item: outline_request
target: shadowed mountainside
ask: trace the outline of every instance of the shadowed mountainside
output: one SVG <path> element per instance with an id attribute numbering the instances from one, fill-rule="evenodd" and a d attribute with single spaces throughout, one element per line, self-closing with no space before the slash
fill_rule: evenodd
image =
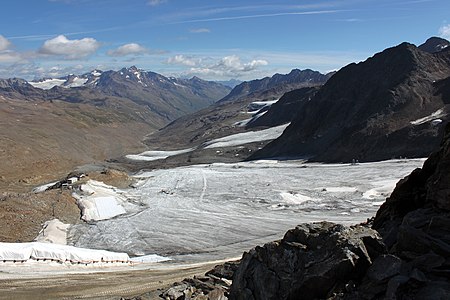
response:
<path id="1" fill-rule="evenodd" d="M 364 62 L 351 64 L 343 68 L 332 77 L 309 102 L 305 104 L 282 136 L 253 155 L 251 159 L 274 157 L 303 157 L 315 161 L 336 162 L 353 160 L 370 161 L 388 159 L 395 157 L 426 157 L 437 147 L 442 136 L 444 126 L 448 119 L 450 99 L 448 97 L 448 82 L 450 74 L 450 51 L 430 53 L 421 50 L 411 44 L 403 43 L 375 55 Z"/>

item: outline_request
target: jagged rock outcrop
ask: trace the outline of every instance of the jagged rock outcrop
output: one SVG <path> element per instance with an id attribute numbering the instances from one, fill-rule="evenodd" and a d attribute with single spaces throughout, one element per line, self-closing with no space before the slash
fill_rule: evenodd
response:
<path id="1" fill-rule="evenodd" d="M 381 233 L 390 253 L 400 265 L 396 273 L 381 280 L 372 280 L 368 273 L 356 294 L 358 299 L 379 299 L 379 297 L 397 297 L 397 299 L 450 299 L 450 156 L 450 125 L 448 125 L 440 150 L 432 155 L 425 163 L 422 169 L 417 169 L 404 179 L 400 181 L 392 194 L 380 208 L 374 220 L 373 227 Z M 384 262 L 375 262 L 372 268 L 380 268 Z"/>
<path id="2" fill-rule="evenodd" d="M 227 262 L 223 264 L 215 266 L 215 268 L 209 271 L 203 276 L 195 276 L 192 278 L 187 278 L 180 282 L 175 283 L 169 288 L 163 291 L 160 295 L 160 298 L 174 300 L 228 300 L 228 292 L 231 282 L 232 277 L 238 265 L 238 262 Z"/>
<path id="3" fill-rule="evenodd" d="M 290 125 L 281 136 L 253 155 L 251 159 L 274 157 L 302 157 L 315 161 L 338 162 L 347 162 L 357 159 L 361 161 L 373 161 L 401 157 L 427 157 L 438 147 L 445 125 L 449 118 L 450 108 L 450 101 L 448 97 L 450 70 L 450 50 L 431 53 L 424 51 L 409 43 L 403 43 L 397 46 L 387 49 L 358 64 L 353 63 L 343 68 L 330 78 L 310 102 L 305 104 Z"/>
<path id="4" fill-rule="evenodd" d="M 364 226 L 348 227 L 327 222 L 303 224 L 287 232 L 282 240 L 266 244 L 262 247 L 257 247 L 249 252 L 244 254 L 238 269 L 233 278 L 233 282 L 230 294 L 230 299 L 322 299 L 328 298 L 352 286 L 354 282 L 364 275 L 374 259 L 384 252 L 380 237 L 376 231 Z"/>

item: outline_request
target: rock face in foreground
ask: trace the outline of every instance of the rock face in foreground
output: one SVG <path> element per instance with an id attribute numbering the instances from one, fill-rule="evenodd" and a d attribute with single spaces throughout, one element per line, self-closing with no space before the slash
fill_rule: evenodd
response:
<path id="1" fill-rule="evenodd" d="M 450 299 L 450 125 L 448 125 L 439 151 L 430 156 L 421 169 L 417 169 L 404 179 L 400 181 L 392 194 L 378 211 L 371 229 L 363 225 L 348 227 L 325 222 L 301 225 L 287 232 L 282 240 L 257 247 L 244 255 L 241 263 L 233 278 L 233 282 L 230 292 L 230 299 L 365 299 L 369 300 L 382 299 Z"/>
<path id="2" fill-rule="evenodd" d="M 398 286 L 396 296 L 409 297 L 413 296 L 417 299 L 450 299 L 450 158 L 450 126 L 447 126 L 443 142 L 440 150 L 432 155 L 425 163 L 422 169 L 417 169 L 404 179 L 400 181 L 391 196 L 380 208 L 374 220 L 373 228 L 379 231 L 382 235 L 390 254 L 394 255 L 400 264 L 398 271 L 388 282 L 371 282 L 366 276 L 359 293 L 368 299 L 372 299 L 379 289 L 386 289 L 389 295 L 389 287 Z"/>
<path id="3" fill-rule="evenodd" d="M 385 251 L 378 233 L 364 226 L 347 227 L 327 222 L 303 224 L 287 232 L 282 240 L 267 244 L 262 247 L 257 247 L 249 252 L 244 254 L 238 270 L 234 275 L 232 287 L 230 293 L 230 299 L 323 299 L 343 290 L 364 275 L 374 259 Z"/>

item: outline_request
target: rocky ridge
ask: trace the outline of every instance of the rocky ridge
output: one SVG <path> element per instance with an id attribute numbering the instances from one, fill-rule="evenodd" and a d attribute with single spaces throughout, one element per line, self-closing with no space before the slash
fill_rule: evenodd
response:
<path id="1" fill-rule="evenodd" d="M 251 159 L 274 157 L 298 157 L 307 158 L 313 161 L 336 162 L 347 162 L 356 159 L 360 161 L 373 161 L 401 157 L 427 157 L 439 144 L 449 115 L 448 80 L 450 76 L 450 50 L 431 53 L 424 51 L 409 43 L 403 43 L 377 54 L 363 62 L 346 66 L 333 75 L 314 97 L 303 106 L 283 135 L 252 156 Z"/>

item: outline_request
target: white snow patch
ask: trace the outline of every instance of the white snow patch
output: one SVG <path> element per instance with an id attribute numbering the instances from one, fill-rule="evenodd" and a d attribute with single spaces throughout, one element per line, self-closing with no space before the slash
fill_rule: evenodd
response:
<path id="1" fill-rule="evenodd" d="M 375 185 L 375 188 L 370 189 L 363 193 L 363 198 L 368 199 L 372 199 L 382 197 L 387 197 L 392 191 L 395 187 L 398 181 L 398 179 L 388 179 L 386 180 L 381 180 L 372 182 L 372 185 Z"/>
<path id="2" fill-rule="evenodd" d="M 122 214 L 127 213 L 121 204 L 126 203 L 126 197 L 120 194 L 116 188 L 94 180 L 90 180 L 85 184 L 81 185 L 79 191 L 75 191 L 73 194 L 77 201 L 82 213 L 82 219 L 86 221 L 96 221 L 109 219 Z"/>
<path id="3" fill-rule="evenodd" d="M 178 84 L 179 83 L 171 82 L 176 86 L 184 88 L 188 88 L 184 85 Z"/>
<path id="4" fill-rule="evenodd" d="M 444 117 L 447 115 L 444 111 L 444 109 L 440 109 L 430 115 L 416 120 L 409 122 L 413 125 L 419 125 L 427 122 L 432 121 L 436 119 Z"/>
<path id="5" fill-rule="evenodd" d="M 259 101 L 251 102 L 248 106 L 248 111 L 251 113 L 257 113 L 261 110 L 265 108 L 269 107 L 275 103 L 279 101 L 279 99 L 275 100 L 269 101 Z"/>
<path id="6" fill-rule="evenodd" d="M 45 191 L 50 187 L 54 185 L 60 181 L 55 181 L 57 182 L 54 182 L 46 184 L 33 188 L 32 191 L 34 193 L 41 193 Z"/>
<path id="7" fill-rule="evenodd" d="M 298 205 L 308 201 L 314 200 L 318 200 L 307 196 L 293 192 L 281 192 L 280 195 L 285 203 L 287 204 L 294 205 Z"/>
<path id="8" fill-rule="evenodd" d="M 88 80 L 89 79 L 85 78 L 75 77 L 71 83 L 70 84 L 66 84 L 65 87 L 73 88 L 74 87 L 80 87 L 84 85 Z"/>
<path id="9" fill-rule="evenodd" d="M 154 263 L 161 262 L 170 261 L 171 259 L 167 257 L 161 256 L 155 254 L 151 254 L 149 255 L 148 255 L 133 257 L 130 259 L 132 262 L 139 263 Z"/>
<path id="10" fill-rule="evenodd" d="M 233 125 L 236 126 L 240 127 L 244 127 L 248 124 L 254 121 L 265 114 L 268 111 L 264 111 L 259 113 L 257 113 L 253 115 L 253 117 L 240 121 L 234 123 Z"/>
<path id="11" fill-rule="evenodd" d="M 385 201 L 384 200 L 382 201 L 378 201 L 372 202 L 373 207 L 374 206 L 378 206 L 377 207 L 382 205 Z"/>
<path id="12" fill-rule="evenodd" d="M 436 126 L 442 123 L 444 121 L 441 119 L 434 119 L 436 120 L 432 120 L 431 123 L 432 126 Z"/>
<path id="13" fill-rule="evenodd" d="M 62 86 L 66 80 L 62 79 L 46 79 L 46 80 L 39 82 L 32 82 L 34 81 L 29 82 L 33 87 L 46 90 L 50 89 L 56 86 Z"/>
<path id="14" fill-rule="evenodd" d="M 54 219 L 49 221 L 45 222 L 42 229 L 34 240 L 34 241 L 38 242 L 47 243 L 51 243 L 63 245 L 67 245 L 67 231 L 71 224 L 66 224 L 57 219 Z"/>
<path id="15" fill-rule="evenodd" d="M 242 145 L 250 143 L 276 139 L 282 134 L 289 124 L 282 125 L 258 131 L 253 131 L 241 133 L 236 134 L 213 140 L 210 141 L 203 144 L 204 148 L 208 149 L 211 148 L 226 147 Z"/>
<path id="16" fill-rule="evenodd" d="M 146 151 L 139 154 L 130 155 L 126 155 L 125 157 L 131 160 L 146 161 L 152 161 L 166 158 L 172 156 L 190 152 L 194 150 L 193 148 L 189 148 L 189 149 L 176 150 L 172 151 Z"/>
<path id="17" fill-rule="evenodd" d="M 346 193 L 350 192 L 350 193 L 358 191 L 357 190 L 357 188 L 353 187 L 349 187 L 343 186 L 341 187 L 327 187 L 323 189 L 324 192 L 339 193 Z"/>

